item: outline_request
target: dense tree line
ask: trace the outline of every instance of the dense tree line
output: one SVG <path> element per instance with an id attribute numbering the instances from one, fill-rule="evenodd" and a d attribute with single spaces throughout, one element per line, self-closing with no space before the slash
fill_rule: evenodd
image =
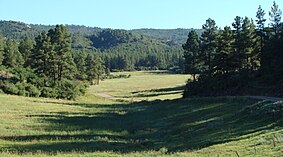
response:
<path id="1" fill-rule="evenodd" d="M 100 56 L 93 53 L 87 55 L 84 51 L 73 54 L 72 51 L 72 36 L 68 31 L 66 27 L 62 25 L 56 25 L 55 29 L 51 29 L 47 32 L 43 31 L 34 40 L 26 36 L 19 44 L 14 40 L 9 38 L 5 39 L 0 35 L 0 64 L 1 68 L 0 79 L 0 90 L 6 93 L 31 96 L 37 96 L 50 97 L 74 99 L 77 96 L 84 93 L 87 86 L 87 81 L 94 85 L 94 80 L 99 80 L 101 75 L 104 73 L 104 66 Z"/>
<path id="2" fill-rule="evenodd" d="M 242 17 L 236 16 L 232 24 L 232 28 L 229 26 L 224 27 L 224 29 L 219 29 L 214 20 L 209 18 L 203 26 L 203 33 L 199 36 L 195 31 L 191 31 L 188 36 L 187 42 L 183 44 L 185 63 L 185 72 L 193 75 L 193 80 L 188 82 L 187 87 L 183 96 L 203 95 L 207 96 L 212 95 L 227 95 L 250 94 L 267 94 L 283 90 L 282 85 L 282 76 L 283 68 L 282 64 L 283 56 L 283 25 L 281 22 L 281 17 L 282 13 L 277 4 L 274 2 L 269 13 L 270 21 L 269 25 L 266 24 L 265 13 L 263 9 L 259 6 L 256 16 L 255 22 L 247 17 Z"/>
<path id="3" fill-rule="evenodd" d="M 72 33 L 72 54 L 75 55 L 81 51 L 85 51 L 87 53 L 100 53 L 104 62 L 107 62 L 106 67 L 112 71 L 149 69 L 168 69 L 180 71 L 182 70 L 183 57 L 182 56 L 182 50 L 180 46 L 180 43 L 185 40 L 185 32 L 189 31 L 186 29 L 164 30 L 157 30 L 146 29 L 126 31 L 127 30 L 100 29 L 101 28 L 70 25 L 66 25 L 70 33 Z M 13 39 L 18 42 L 20 42 L 26 38 L 34 39 L 43 31 L 47 31 L 55 27 L 51 25 L 35 25 L 31 24 L 29 25 L 21 22 L 9 21 L 0 21 L 0 33 L 7 38 Z M 195 30 L 200 34 L 201 30 Z"/>
<path id="4" fill-rule="evenodd" d="M 138 29 L 128 30 L 132 33 L 134 33 L 138 34 L 152 37 L 159 40 L 163 43 L 165 43 L 171 46 L 176 46 L 176 45 L 180 46 L 181 45 L 186 41 L 188 32 L 192 31 L 190 30 L 194 30 L 198 33 L 196 34 L 201 34 L 202 30 L 203 29 L 190 29 L 179 28 L 175 29 Z"/>
<path id="5" fill-rule="evenodd" d="M 91 39 L 93 47 L 95 47 L 96 51 L 100 53 L 105 63 L 106 68 L 113 70 L 136 70 L 159 69 L 173 69 L 177 70 L 182 68 L 183 60 L 182 53 L 182 49 L 178 46 L 170 46 L 159 41 L 142 35 L 131 33 L 127 31 L 123 30 L 105 30 L 95 35 L 88 37 Z"/>

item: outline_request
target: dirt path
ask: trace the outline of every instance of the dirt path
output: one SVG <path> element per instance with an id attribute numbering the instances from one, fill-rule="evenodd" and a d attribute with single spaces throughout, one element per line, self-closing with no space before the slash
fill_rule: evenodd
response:
<path id="1" fill-rule="evenodd" d="M 272 97 L 264 96 L 247 96 L 251 98 L 258 99 L 267 100 L 276 102 L 277 101 L 283 101 L 283 98 Z"/>
<path id="2" fill-rule="evenodd" d="M 115 99 L 115 97 L 110 95 L 106 93 L 100 93 L 96 94 L 97 96 L 110 99 Z"/>

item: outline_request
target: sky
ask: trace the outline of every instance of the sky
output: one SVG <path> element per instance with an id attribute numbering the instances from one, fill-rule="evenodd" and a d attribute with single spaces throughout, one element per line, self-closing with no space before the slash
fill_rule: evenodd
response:
<path id="1" fill-rule="evenodd" d="M 236 16 L 247 17 L 255 19 L 256 12 L 260 4 L 265 11 L 265 18 L 269 19 L 268 14 L 273 3 L 273 0 L 0 0 L 0 20 L 8 20 L 19 21 L 31 24 L 48 24 L 52 25 L 57 24 L 71 24 L 105 28 L 122 29 L 155 28 L 165 29 L 184 28 L 201 28 L 207 19 L 211 18 L 215 20 L 217 25 L 222 28 L 227 25 L 230 26 Z M 281 10 L 283 10 L 283 0 L 275 0 Z"/>

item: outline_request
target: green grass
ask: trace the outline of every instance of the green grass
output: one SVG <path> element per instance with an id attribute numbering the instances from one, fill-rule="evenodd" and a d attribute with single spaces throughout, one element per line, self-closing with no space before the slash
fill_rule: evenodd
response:
<path id="1" fill-rule="evenodd" d="M 138 102 L 119 102 L 109 99 L 96 97 L 95 87 L 101 91 L 108 94 L 110 87 L 105 84 L 103 88 L 108 90 L 103 91 L 102 87 L 95 86 L 90 89 L 86 96 L 82 97 L 75 101 L 23 97 L 0 94 L 0 156 L 108 156 L 134 156 L 138 157 L 147 156 L 235 156 L 246 156 L 250 157 L 259 156 L 283 156 L 283 135 L 282 102 L 271 102 L 240 97 L 199 98 L 187 99 L 177 99 L 163 100 L 158 100 L 161 95 L 155 95 L 150 98 L 154 101 L 139 101 L 148 99 L 148 97 L 133 97 Z M 145 83 L 148 89 L 141 87 L 136 90 L 129 86 L 124 86 L 118 83 L 127 79 L 116 79 L 104 81 L 102 85 L 108 81 L 116 84 L 114 91 L 124 88 L 123 94 L 142 91 L 143 94 L 150 94 L 154 91 L 158 93 L 180 90 L 178 81 L 167 86 L 161 82 L 153 87 L 151 86 L 152 78 L 164 76 L 164 80 L 173 80 L 179 77 L 188 77 L 182 75 L 156 74 L 152 73 L 134 72 L 131 80 L 133 85 L 142 77 L 150 76 Z"/>
<path id="2" fill-rule="evenodd" d="M 115 74 L 126 74 L 126 75 L 130 74 L 131 76 L 130 78 L 114 79 L 109 79 L 101 82 L 99 86 L 94 86 L 89 90 L 97 94 L 102 93 L 106 93 L 118 99 L 134 101 L 147 100 L 154 100 L 158 99 L 162 100 L 167 99 L 174 99 L 182 97 L 182 91 L 183 87 L 186 83 L 187 80 L 191 77 L 190 75 L 172 74 L 166 73 L 166 71 L 137 71 L 135 72 L 121 72 Z"/>

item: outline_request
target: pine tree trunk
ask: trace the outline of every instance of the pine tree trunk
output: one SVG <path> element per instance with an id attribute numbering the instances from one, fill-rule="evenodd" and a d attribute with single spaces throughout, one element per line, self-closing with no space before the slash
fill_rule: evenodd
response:
<path id="1" fill-rule="evenodd" d="M 100 75 L 98 75 L 97 80 L 97 85 L 99 85 Z"/>

